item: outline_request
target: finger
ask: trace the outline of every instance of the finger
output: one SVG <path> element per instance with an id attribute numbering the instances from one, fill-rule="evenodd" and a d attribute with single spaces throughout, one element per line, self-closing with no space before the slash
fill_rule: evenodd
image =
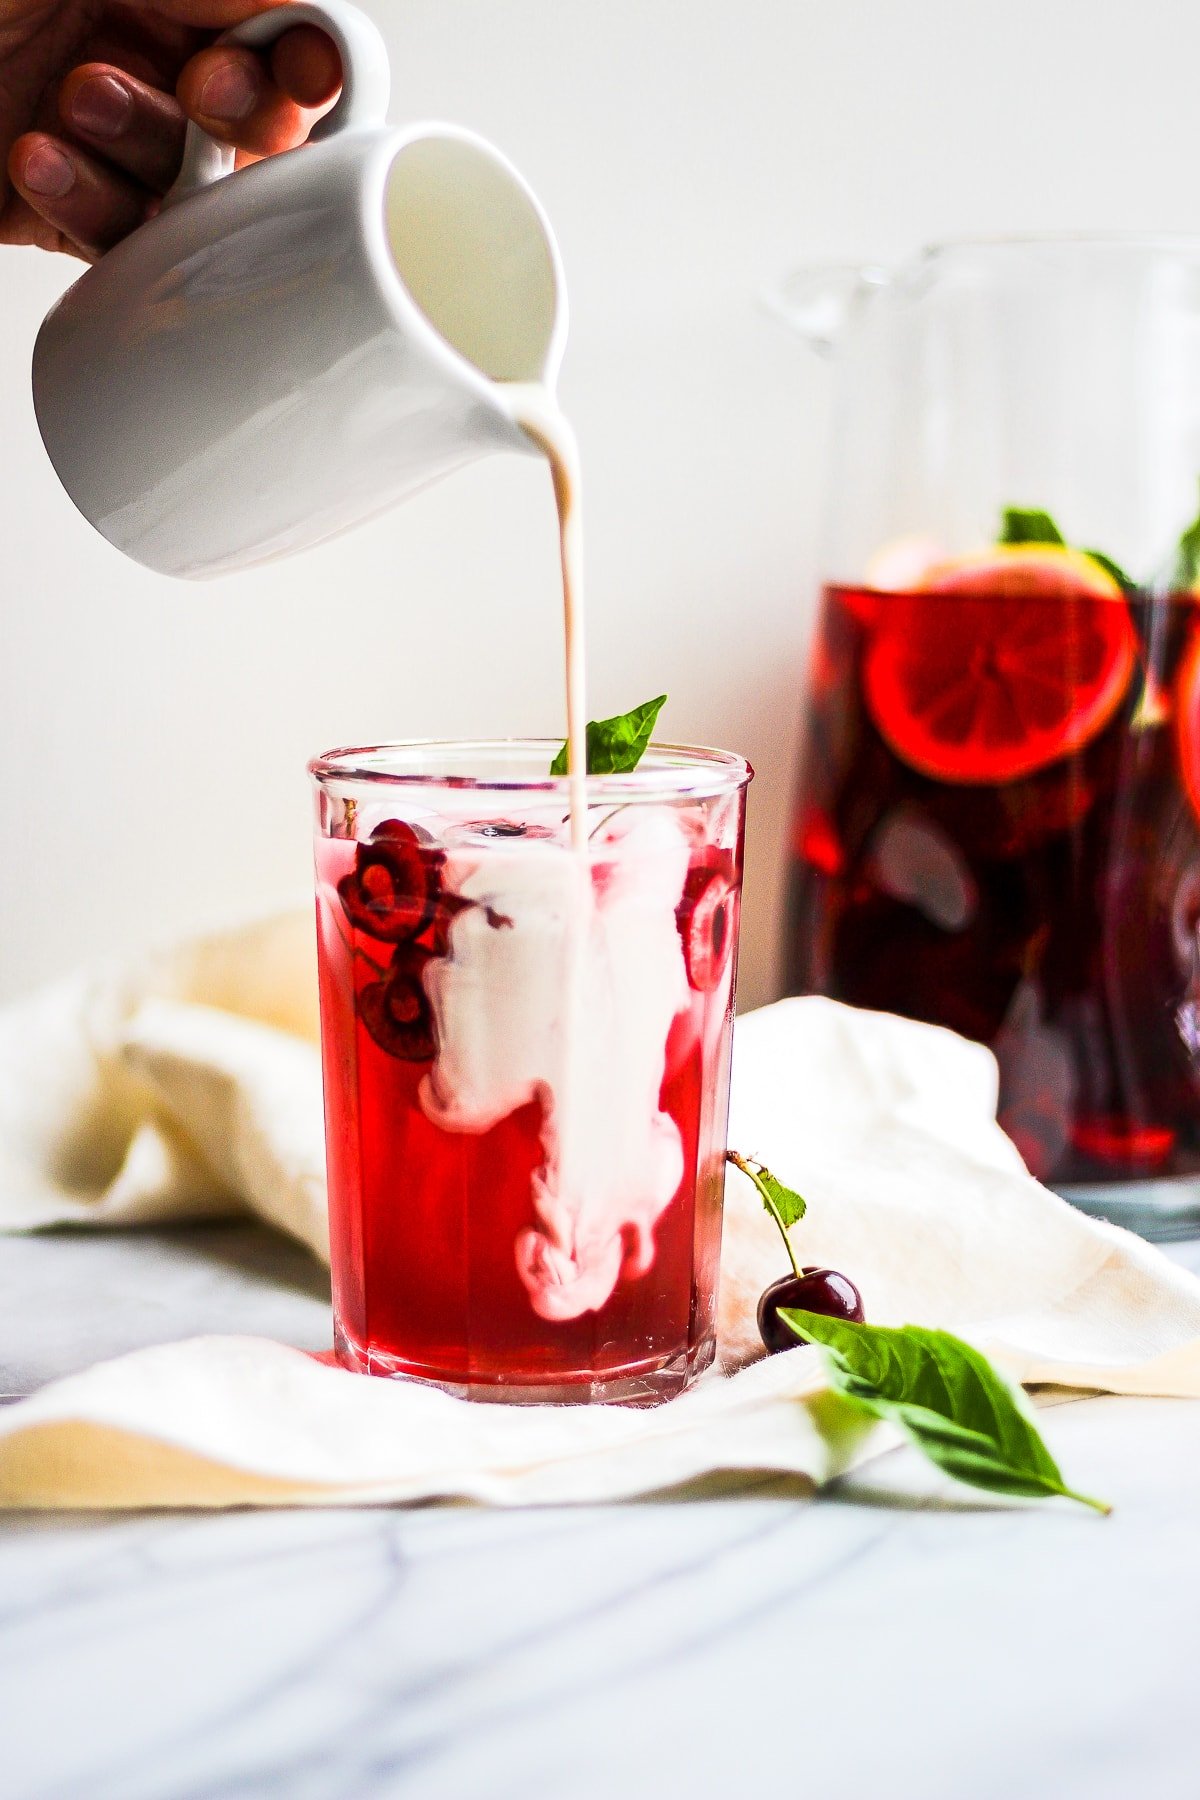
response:
<path id="1" fill-rule="evenodd" d="M 94 33 L 88 36 L 86 52 L 89 60 L 115 65 L 145 82 L 172 92 L 180 70 L 189 57 L 211 40 L 209 35 L 165 18 L 159 10 L 142 4 L 135 7 L 114 6 L 106 7 Z"/>
<path id="2" fill-rule="evenodd" d="M 103 252 L 143 222 L 154 201 L 126 176 L 104 165 L 83 149 L 43 132 L 30 132 L 16 139 L 9 154 L 8 171 L 14 188 L 46 222 L 85 253 Z"/>
<path id="3" fill-rule="evenodd" d="M 334 98 L 342 84 L 342 67 L 337 47 L 328 34 L 315 26 L 301 25 L 284 33 L 273 46 L 270 57 L 271 72 L 278 87 L 303 109 L 323 108 Z"/>
<path id="4" fill-rule="evenodd" d="M 8 196 L 0 212 L 0 243 L 16 246 L 31 246 L 93 260 L 92 256 L 68 239 L 29 206 L 27 201 L 6 182 Z"/>
<path id="5" fill-rule="evenodd" d="M 163 194 L 175 179 L 181 162 L 186 122 L 181 106 L 173 97 L 143 83 L 119 69 L 95 62 L 76 67 L 64 80 L 57 101 L 62 124 L 82 144 L 101 152 L 108 160 L 152 190 Z"/>
<path id="6" fill-rule="evenodd" d="M 275 85 L 259 57 L 251 50 L 228 46 L 203 50 L 188 62 L 181 74 L 176 93 L 187 114 L 220 141 L 262 156 L 293 147 L 305 138 L 308 122 L 299 106 Z"/>

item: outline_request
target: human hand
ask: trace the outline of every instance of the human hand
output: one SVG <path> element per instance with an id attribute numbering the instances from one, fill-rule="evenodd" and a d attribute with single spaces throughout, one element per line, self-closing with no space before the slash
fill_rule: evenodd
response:
<path id="1" fill-rule="evenodd" d="M 178 172 L 188 118 L 250 160 L 295 146 L 306 138 L 313 110 L 331 101 L 342 82 L 338 51 L 329 36 L 309 24 L 290 29 L 266 52 L 212 45 L 216 34 L 275 3 L 270 0 L 0 0 L 0 243 L 31 244 L 94 260 L 154 212 Z"/>

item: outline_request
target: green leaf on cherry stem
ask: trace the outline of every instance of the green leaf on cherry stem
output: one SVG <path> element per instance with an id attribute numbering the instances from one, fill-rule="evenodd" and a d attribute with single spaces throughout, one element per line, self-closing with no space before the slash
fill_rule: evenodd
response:
<path id="1" fill-rule="evenodd" d="M 649 744 L 656 722 L 667 697 L 663 694 L 625 714 L 599 721 L 590 721 L 586 728 L 587 774 L 594 775 L 628 772 L 636 768 Z M 568 745 L 564 744 L 551 765 L 550 774 L 556 777 L 568 775 Z"/>
<path id="2" fill-rule="evenodd" d="M 763 1165 L 734 1151 L 727 1151 L 727 1160 L 749 1179 L 757 1190 L 765 1209 L 778 1227 L 794 1272 L 799 1276 L 802 1272 L 796 1260 L 789 1237 L 789 1228 L 803 1217 L 806 1211 L 806 1203 L 800 1195 L 783 1184 Z"/>

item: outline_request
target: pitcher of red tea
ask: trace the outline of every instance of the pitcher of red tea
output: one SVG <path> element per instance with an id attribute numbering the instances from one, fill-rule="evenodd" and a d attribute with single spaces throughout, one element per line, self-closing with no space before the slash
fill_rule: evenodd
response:
<path id="1" fill-rule="evenodd" d="M 1163 1235 L 1200 1215 L 1200 241 L 1074 237 L 963 242 L 930 249 L 896 272 L 846 268 L 798 274 L 779 293 L 779 308 L 810 342 L 833 353 L 837 392 L 821 605 L 811 656 L 786 932 L 786 987 L 936 1022 L 992 1046 L 1000 1063 L 1000 1118 L 1033 1173 L 1089 1208 Z"/>

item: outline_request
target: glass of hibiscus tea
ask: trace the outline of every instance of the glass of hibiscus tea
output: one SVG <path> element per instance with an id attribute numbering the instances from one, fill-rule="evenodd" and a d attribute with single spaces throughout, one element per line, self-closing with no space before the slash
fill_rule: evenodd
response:
<path id="1" fill-rule="evenodd" d="M 573 831 L 568 780 L 549 773 L 557 745 L 538 741 L 397 744 L 337 751 L 314 761 L 318 941 L 335 1337 L 338 1357 L 354 1370 L 431 1380 L 465 1397 L 500 1400 L 653 1402 L 681 1391 L 713 1360 L 747 765 L 737 755 L 652 745 L 635 770 L 587 778 L 586 814 Z"/>
<path id="2" fill-rule="evenodd" d="M 991 1045 L 999 1062 L 999 1116 L 1032 1172 L 1089 1208 L 1166 1236 L 1200 1215 L 1200 276 L 1200 242 L 1095 238 L 963 242 L 927 251 L 899 271 L 808 271 L 787 284 L 779 303 L 795 325 L 836 357 L 838 397 L 821 600 L 810 662 L 785 949 L 788 988 L 930 1020 Z"/>

